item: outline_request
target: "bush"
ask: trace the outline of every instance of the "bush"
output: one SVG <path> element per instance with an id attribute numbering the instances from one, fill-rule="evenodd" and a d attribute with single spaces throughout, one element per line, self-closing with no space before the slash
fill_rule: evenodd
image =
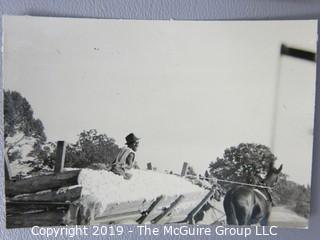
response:
<path id="1" fill-rule="evenodd" d="M 107 167 L 112 163 L 118 153 L 120 149 L 113 138 L 108 137 L 106 134 L 99 134 L 96 129 L 92 129 L 87 131 L 80 132 L 79 138 L 75 144 L 68 144 L 66 148 L 65 167 L 85 168 L 97 163 L 103 164 Z M 54 144 L 53 150 L 42 152 L 43 160 L 44 164 L 53 167 L 55 164 L 55 159 L 56 145 Z"/>
<path id="2" fill-rule="evenodd" d="M 298 184 L 292 181 L 290 181 L 285 178 L 284 178 L 279 181 L 279 182 L 273 192 L 275 196 L 276 203 L 280 205 L 284 205 L 295 212 L 299 215 L 304 217 L 308 217 L 310 214 L 310 206 L 311 192 L 311 188 L 308 186 L 306 187 L 303 185 Z"/>

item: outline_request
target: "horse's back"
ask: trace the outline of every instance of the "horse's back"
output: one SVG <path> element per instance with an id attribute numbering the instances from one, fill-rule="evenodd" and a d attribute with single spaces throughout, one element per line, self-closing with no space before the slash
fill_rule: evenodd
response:
<path id="1" fill-rule="evenodd" d="M 251 187 L 241 186 L 236 186 L 232 188 L 226 193 L 226 197 L 231 200 L 232 199 L 233 201 L 238 200 L 249 199 L 249 197 L 252 201 L 254 196 L 254 192 L 253 189 Z"/>
<path id="2" fill-rule="evenodd" d="M 238 225 L 247 225 L 254 224 L 258 222 L 266 217 L 268 218 L 270 210 L 269 206 L 268 201 L 256 193 L 253 188 L 245 186 L 236 186 L 229 190 L 226 194 L 224 201 L 224 208 L 226 213 L 227 219 L 227 224 Z"/>

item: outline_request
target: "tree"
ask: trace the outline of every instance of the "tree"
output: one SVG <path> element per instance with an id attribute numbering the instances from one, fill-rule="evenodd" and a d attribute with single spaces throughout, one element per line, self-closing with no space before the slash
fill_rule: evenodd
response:
<path id="1" fill-rule="evenodd" d="M 103 164 L 106 168 L 110 166 L 118 153 L 120 149 L 113 138 L 108 137 L 106 134 L 100 134 L 94 129 L 89 130 L 81 132 L 79 138 L 75 144 L 68 144 L 66 148 L 65 167 L 72 167 L 83 168 L 91 166 L 94 164 L 99 164 L 100 168 Z M 42 152 L 43 160 L 44 164 L 53 167 L 55 163 L 55 159 L 56 145 L 52 144 L 51 150 Z"/>
<path id="2" fill-rule="evenodd" d="M 216 161 L 209 164 L 209 169 L 210 175 L 216 178 L 228 180 L 248 183 L 252 183 L 256 184 L 260 182 L 270 168 L 270 164 L 273 165 L 276 158 L 269 148 L 265 146 L 260 144 L 248 143 L 241 143 L 236 147 L 232 146 L 232 147 L 226 149 L 222 158 L 218 157 Z"/>
<path id="3" fill-rule="evenodd" d="M 56 153 L 57 146 L 56 143 L 48 142 L 44 144 L 34 144 L 33 149 L 29 154 L 29 156 L 35 156 L 35 159 L 39 161 L 35 161 L 30 162 L 30 166 L 34 167 L 32 172 L 38 172 L 42 170 L 46 171 L 53 170 L 55 161 Z"/>
<path id="4" fill-rule="evenodd" d="M 36 140 L 34 144 L 39 145 L 43 144 L 46 140 L 46 136 L 44 132 L 44 127 L 40 119 L 35 119 L 33 115 L 33 111 L 27 99 L 22 96 L 19 92 L 7 90 L 4 90 L 4 136 L 6 153 L 7 153 L 10 161 L 15 160 L 20 155 L 12 149 L 28 137 L 32 137 Z M 11 137 L 18 137 L 13 141 L 7 141 Z M 37 156 L 37 151 L 33 151 L 33 156 Z"/>

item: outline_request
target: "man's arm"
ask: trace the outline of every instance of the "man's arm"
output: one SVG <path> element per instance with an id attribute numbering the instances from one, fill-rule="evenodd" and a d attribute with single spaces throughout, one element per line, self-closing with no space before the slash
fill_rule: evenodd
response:
<path id="1" fill-rule="evenodd" d="M 131 169 L 133 167 L 134 157 L 135 159 L 134 153 L 131 153 L 127 156 L 126 161 L 126 167 L 127 169 Z"/>

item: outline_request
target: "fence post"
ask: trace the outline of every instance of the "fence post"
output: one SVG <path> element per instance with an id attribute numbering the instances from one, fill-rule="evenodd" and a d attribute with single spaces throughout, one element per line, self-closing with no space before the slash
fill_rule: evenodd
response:
<path id="1" fill-rule="evenodd" d="M 54 172 L 57 173 L 59 173 L 63 171 L 64 167 L 65 159 L 66 145 L 65 141 L 58 141 L 57 146 L 56 157 L 55 168 Z"/>
<path id="2" fill-rule="evenodd" d="M 184 177 L 186 174 L 188 166 L 188 164 L 189 163 L 185 162 L 184 161 L 181 173 L 181 177 Z"/>
<path id="3" fill-rule="evenodd" d="M 147 164 L 147 170 L 154 170 L 152 168 L 152 164 L 153 163 L 149 162 Z"/>
<path id="4" fill-rule="evenodd" d="M 4 157 L 5 163 L 4 161 L 5 167 L 5 179 L 6 181 L 10 181 L 12 178 L 12 173 L 8 157 L 7 152 L 8 151 L 4 150 Z"/>

